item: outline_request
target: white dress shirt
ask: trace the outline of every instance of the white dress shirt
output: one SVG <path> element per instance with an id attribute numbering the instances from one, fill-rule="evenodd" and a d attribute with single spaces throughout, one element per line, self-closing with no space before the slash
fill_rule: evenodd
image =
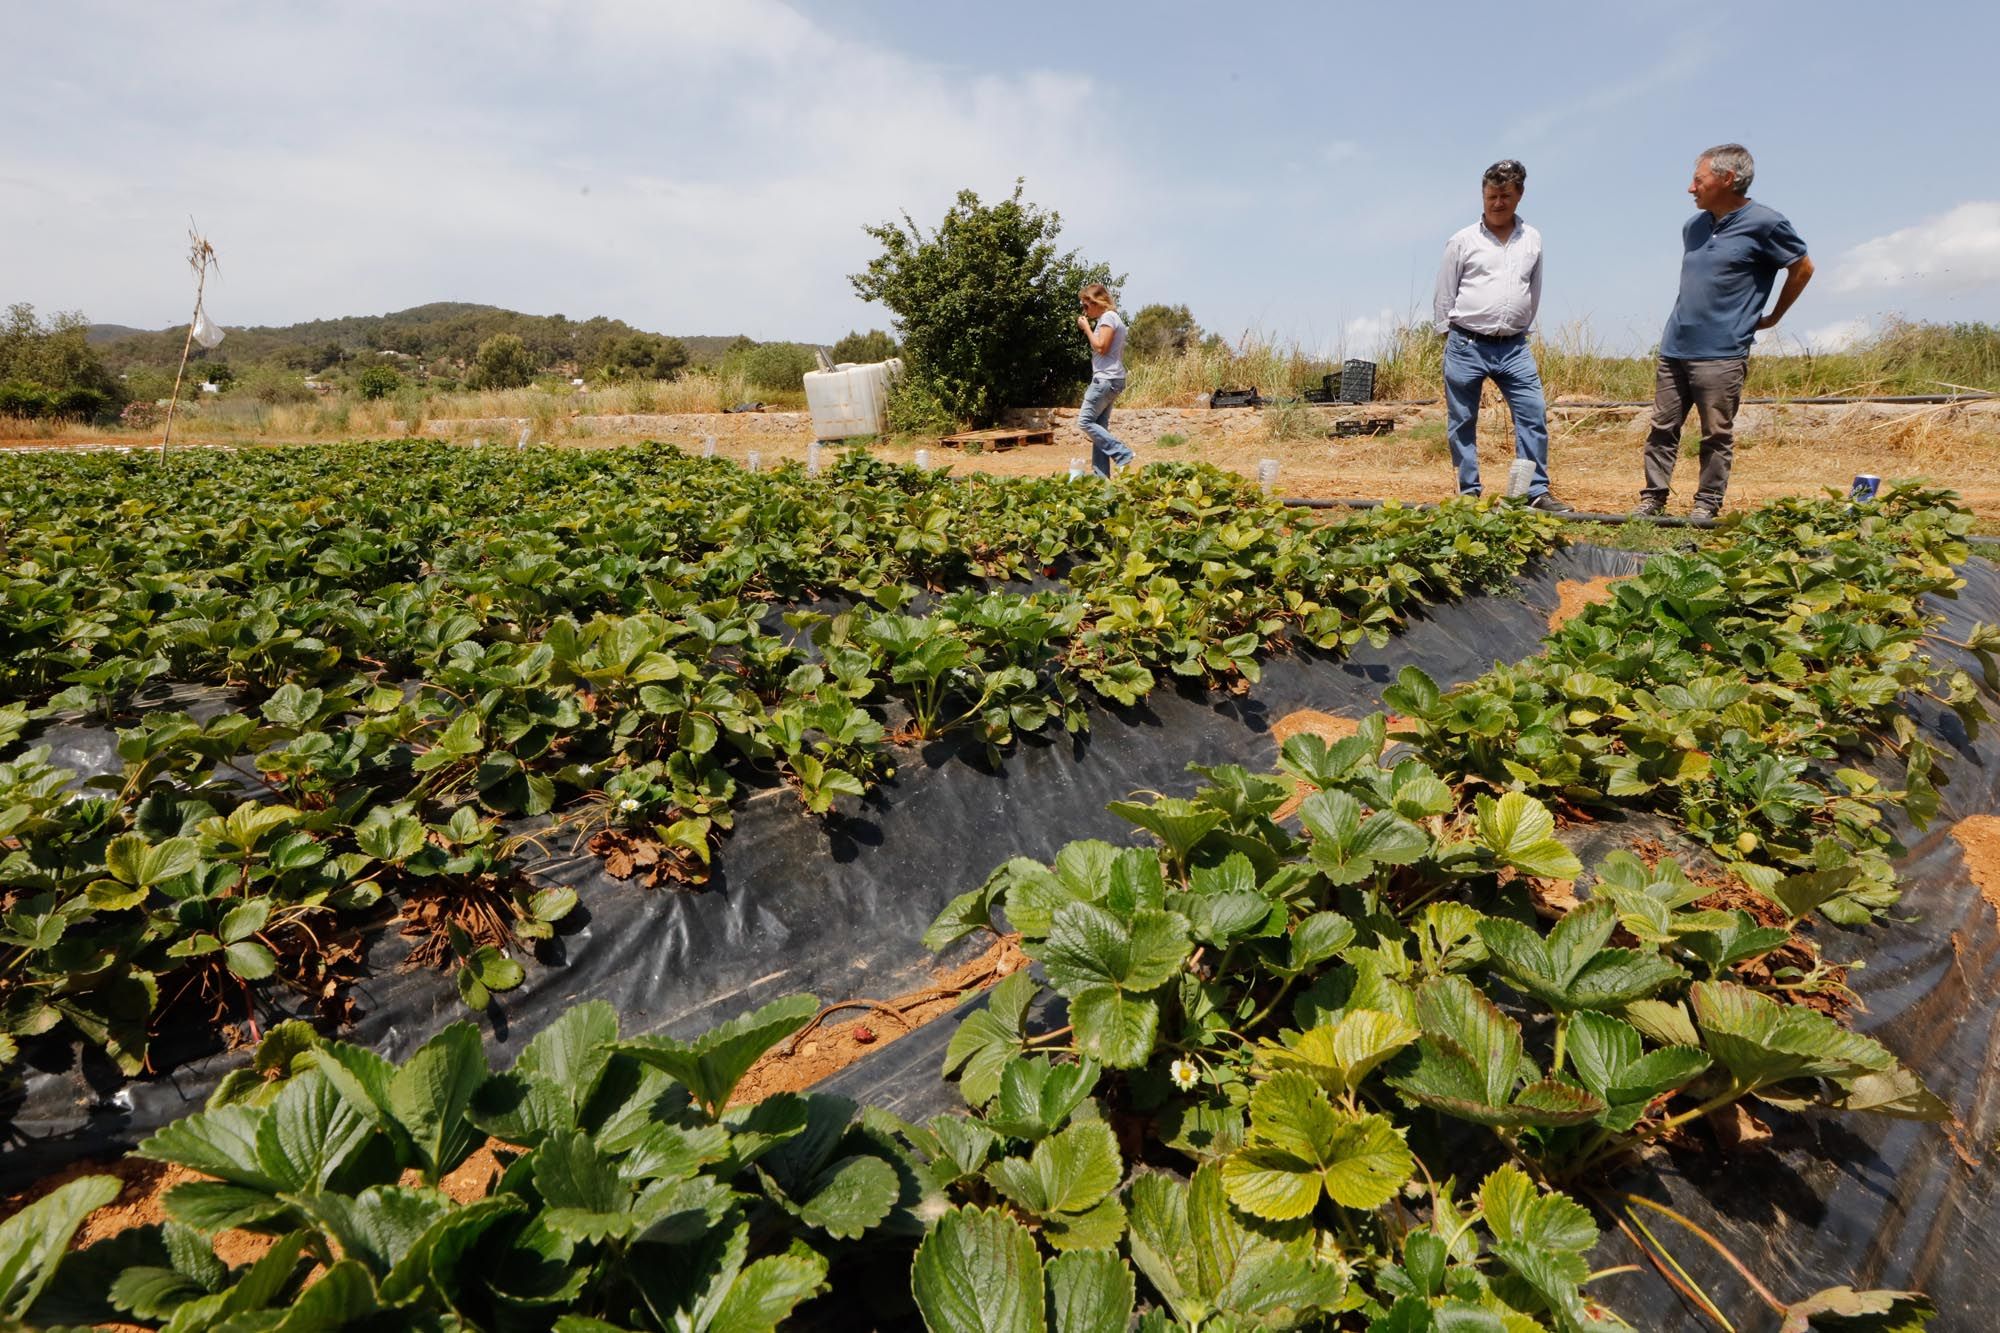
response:
<path id="1" fill-rule="evenodd" d="M 1434 301 L 1434 324 L 1440 334 L 1453 324 L 1476 333 L 1505 336 L 1525 333 L 1535 322 L 1541 293 L 1542 247 L 1540 232 L 1517 217 L 1511 235 L 1503 242 L 1481 221 L 1456 232 L 1447 243 L 1437 280 Z"/>

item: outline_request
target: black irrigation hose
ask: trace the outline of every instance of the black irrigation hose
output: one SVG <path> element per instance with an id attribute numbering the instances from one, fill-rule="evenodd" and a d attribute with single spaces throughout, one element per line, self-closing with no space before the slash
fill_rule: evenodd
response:
<path id="1" fill-rule="evenodd" d="M 1840 396 L 1802 398 L 1783 398 L 1765 397 L 1741 399 L 1741 405 L 1811 406 L 1859 405 L 1866 404 L 1917 405 L 1993 401 L 2000 398 L 2000 394 L 1983 392 L 1967 394 Z M 1550 409 L 1644 408 L 1654 406 L 1653 399 L 1644 401 L 1556 402 L 1548 404 Z"/>
<path id="2" fill-rule="evenodd" d="M 1898 405 L 1931 405 L 1982 402 L 2000 400 L 2000 394 L 1988 392 L 1975 393 L 1860 396 L 1840 396 L 1797 398 L 1760 397 L 1742 399 L 1740 405 L 1804 406 L 1829 406 L 1875 404 Z M 1553 402 L 1548 404 L 1549 409 L 1579 410 L 1653 407 L 1653 400 L 1633 401 Z M 1371 406 L 1408 407 L 1438 405 L 1443 399 L 1429 398 L 1416 400 L 1372 400 L 1368 402 L 1308 404 L 1314 406 L 1366 408 Z M 1293 398 L 1263 400 L 1255 406 L 1302 402 Z"/>
<path id="3" fill-rule="evenodd" d="M 1706 529 L 1716 527 L 1716 520 L 1698 520 L 1691 517 L 1668 515 L 1643 516 L 1576 511 L 1551 514 L 1564 521 L 1622 524 L 1634 521 L 1664 527 L 1688 527 Z M 1286 498 L 1281 501 L 1285 506 L 1319 510 L 1344 507 L 1362 509 L 1380 508 L 1385 501 L 1369 499 L 1330 499 Z M 1408 504 L 1404 507 L 1426 510 L 1436 508 L 1433 502 Z"/>

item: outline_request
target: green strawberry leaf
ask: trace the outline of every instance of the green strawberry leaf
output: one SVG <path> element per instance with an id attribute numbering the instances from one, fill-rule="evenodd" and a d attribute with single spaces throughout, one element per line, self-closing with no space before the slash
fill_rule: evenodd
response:
<path id="1" fill-rule="evenodd" d="M 965 1207 L 949 1210 L 919 1244 L 912 1267 L 912 1291 L 930 1333 L 1046 1333 L 1047 1325 L 1043 1271 L 1033 1236 L 1003 1211 Z"/>

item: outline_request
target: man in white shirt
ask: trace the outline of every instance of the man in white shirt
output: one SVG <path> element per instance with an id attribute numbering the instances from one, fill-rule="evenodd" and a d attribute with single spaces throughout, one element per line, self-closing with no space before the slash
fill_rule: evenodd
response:
<path id="1" fill-rule="evenodd" d="M 1445 336 L 1444 375 L 1448 414 L 1448 437 L 1461 495 L 1478 496 L 1482 491 L 1477 446 L 1478 411 L 1485 383 L 1490 379 L 1503 393 L 1514 421 L 1517 458 L 1531 460 L 1534 472 L 1525 496 L 1530 506 L 1558 514 L 1572 510 L 1550 492 L 1547 466 L 1548 440 L 1542 384 L 1527 337 L 1538 312 L 1542 275 L 1542 244 L 1539 232 L 1516 215 L 1524 191 L 1525 169 L 1517 160 L 1503 160 L 1486 169 L 1482 179 L 1482 221 L 1455 233 L 1446 245 L 1434 296 L 1434 327 Z"/>

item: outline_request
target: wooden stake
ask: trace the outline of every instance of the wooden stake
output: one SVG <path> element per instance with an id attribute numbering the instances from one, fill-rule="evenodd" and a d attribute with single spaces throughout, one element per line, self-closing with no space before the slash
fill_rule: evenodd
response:
<path id="1" fill-rule="evenodd" d="M 220 268 L 213 249 L 190 218 L 190 247 L 188 262 L 197 279 L 197 294 L 165 420 L 159 455 L 161 463 L 165 461 L 179 393 L 191 351 L 194 324 L 201 318 L 206 274 L 212 266 Z"/>

